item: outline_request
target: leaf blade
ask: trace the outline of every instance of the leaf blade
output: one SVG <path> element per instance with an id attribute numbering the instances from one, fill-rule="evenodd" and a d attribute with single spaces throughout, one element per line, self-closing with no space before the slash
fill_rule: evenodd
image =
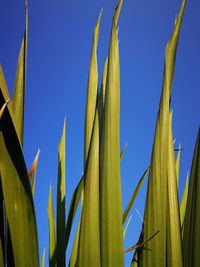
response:
<path id="1" fill-rule="evenodd" d="M 200 196 L 199 192 L 200 188 L 200 167 L 199 169 L 200 163 L 200 129 L 199 127 L 198 135 L 196 141 L 193 157 L 190 178 L 188 196 L 186 211 L 185 218 L 183 238 L 183 244 L 184 266 L 187 267 L 192 266 L 197 267 L 200 263 L 200 256 L 198 252 L 199 247 L 200 233 L 200 226 L 199 228 L 200 222 L 199 214 L 200 202 Z"/>
<path id="2" fill-rule="evenodd" d="M 66 263 L 65 249 L 65 245 L 63 241 L 63 235 L 65 232 L 65 197 L 66 193 L 65 184 L 65 170 L 66 150 L 66 120 L 64 120 L 64 122 L 62 134 L 58 149 L 58 172 L 57 193 L 57 213 L 56 218 L 57 222 L 56 226 L 57 238 L 57 248 L 56 252 L 57 258 L 57 265 L 61 267 L 65 267 Z"/>
<path id="3" fill-rule="evenodd" d="M 50 185 L 49 193 L 48 206 L 48 213 L 49 231 L 49 267 L 55 267 L 56 265 L 56 258 L 57 260 L 56 251 L 56 230 L 53 207 L 53 201 L 52 190 L 52 186 Z"/>
<path id="4" fill-rule="evenodd" d="M 28 6 L 26 3 L 26 27 L 24 35 L 22 42 L 18 59 L 14 89 L 12 100 L 12 104 L 14 116 L 15 116 L 16 124 L 16 128 L 19 138 L 21 144 L 23 147 L 23 139 L 24 119 L 24 110 L 25 94 L 26 74 L 27 51 L 28 39 Z"/>
<path id="5" fill-rule="evenodd" d="M 116 26 L 122 3 L 120 0 L 116 9 L 113 20 L 110 40 L 110 44 L 108 60 L 108 68 L 106 85 L 105 102 L 104 112 L 102 124 L 102 135 L 100 157 L 100 207 L 101 243 L 101 265 L 106 267 L 115 266 L 123 266 L 124 262 L 123 253 L 123 242 L 122 219 L 122 208 L 121 189 L 120 166 L 120 142 L 119 132 L 120 88 L 120 69 L 119 62 L 118 39 Z"/>

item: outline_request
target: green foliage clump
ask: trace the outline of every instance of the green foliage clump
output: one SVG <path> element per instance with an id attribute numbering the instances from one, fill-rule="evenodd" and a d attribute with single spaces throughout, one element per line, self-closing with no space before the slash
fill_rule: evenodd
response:
<path id="1" fill-rule="evenodd" d="M 198 213 L 200 206 L 200 131 L 197 138 L 192 165 L 189 186 L 187 177 L 183 198 L 180 204 L 178 199 L 178 185 L 180 150 L 175 161 L 172 128 L 172 114 L 170 104 L 178 39 L 185 7 L 185 0 L 183 0 L 172 34 L 166 47 L 163 84 L 158 113 L 150 165 L 146 169 L 130 199 L 124 212 L 122 212 L 122 202 L 120 168 L 120 161 L 124 154 L 126 147 L 120 152 L 120 70 L 118 42 L 118 20 L 123 1 L 120 0 L 115 10 L 112 23 L 108 56 L 105 63 L 101 86 L 99 91 L 97 52 L 101 13 L 95 26 L 88 81 L 88 87 L 85 117 L 84 150 L 84 172 L 72 196 L 67 217 L 65 213 L 65 195 L 66 121 L 64 121 L 63 131 L 58 150 L 58 173 L 56 217 L 53 208 L 52 186 L 50 186 L 48 205 L 49 233 L 49 267 L 66 267 L 66 250 L 70 249 L 68 243 L 78 205 L 81 198 L 81 213 L 72 248 L 68 266 L 87 267 L 124 267 L 124 253 L 135 250 L 130 266 L 147 267 L 187 267 L 192 266 L 196 267 L 200 265 L 199 241 L 200 237 L 200 220 Z M 2 69 L 0 67 L 0 121 L 1 125 L 0 140 L 0 267 L 39 267 L 39 254 L 37 228 L 33 198 L 35 186 L 37 165 L 39 150 L 29 173 L 27 170 L 23 154 L 24 99 L 25 94 L 28 24 L 28 8 L 26 5 L 26 28 L 19 55 L 13 96 L 11 101 Z M 149 172 L 147 192 L 143 224 L 138 242 L 132 247 L 125 250 L 123 241 L 130 219 L 126 222 L 137 195 L 148 172 Z M 45 249 L 44 251 L 41 266 L 45 266 Z"/>

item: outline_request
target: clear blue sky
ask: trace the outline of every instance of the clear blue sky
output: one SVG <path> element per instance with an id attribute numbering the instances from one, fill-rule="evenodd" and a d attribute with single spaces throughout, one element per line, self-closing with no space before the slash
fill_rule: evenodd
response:
<path id="1" fill-rule="evenodd" d="M 25 115 L 25 140 L 24 151 L 27 164 L 29 168 L 39 146 L 41 153 L 38 166 L 35 202 L 41 253 L 44 247 L 48 248 L 48 229 L 47 208 L 48 194 L 50 182 L 53 184 L 54 201 L 56 198 L 57 162 L 57 149 L 65 115 L 67 120 L 67 159 L 66 166 L 67 174 L 66 178 L 67 210 L 72 193 L 82 173 L 83 167 L 83 140 L 85 104 L 89 63 L 93 34 L 93 29 L 100 11 L 103 6 L 103 14 L 101 24 L 98 49 L 99 71 L 101 77 L 104 61 L 107 55 L 111 22 L 116 0 L 75 1 L 61 0 L 29 0 L 29 33 L 27 79 Z M 123 6 L 119 22 L 120 56 L 121 68 L 121 147 L 128 141 L 128 147 L 122 162 L 121 169 L 123 197 L 123 208 L 126 205 L 142 173 L 150 161 L 156 119 L 162 84 L 164 54 L 165 46 L 172 30 L 176 15 L 181 4 L 181 0 L 139 0 L 124 0 Z M 172 99 L 174 136 L 176 140 L 176 147 L 181 142 L 183 149 L 181 159 L 180 184 L 180 194 L 181 196 L 186 175 L 190 169 L 193 150 L 199 124 L 200 106 L 200 34 L 199 30 L 200 20 L 200 4 L 198 0 L 188 0 L 180 36 L 178 48 Z M 17 60 L 25 25 L 24 1 L 0 0 L 0 62 L 3 67 L 10 93 L 12 94 Z M 133 217 L 125 241 L 125 248 L 136 243 L 141 226 L 140 218 L 133 209 L 131 213 Z M 146 183 L 142 189 L 134 206 L 143 216 L 143 209 L 145 201 Z M 128 254 L 125 259 L 127 267 L 132 254 Z"/>

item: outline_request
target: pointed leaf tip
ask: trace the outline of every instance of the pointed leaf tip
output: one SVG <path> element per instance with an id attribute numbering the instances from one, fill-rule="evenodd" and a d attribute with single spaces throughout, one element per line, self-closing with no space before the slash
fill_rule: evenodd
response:
<path id="1" fill-rule="evenodd" d="M 39 147 L 37 153 L 33 162 L 30 170 L 28 174 L 29 178 L 31 179 L 33 174 L 35 171 L 37 167 L 38 160 L 40 152 L 40 151 Z"/>
<path id="2" fill-rule="evenodd" d="M 7 99 L 6 102 L 5 102 L 0 110 L 0 120 L 3 114 L 5 109 L 9 102 L 9 99 Z"/>

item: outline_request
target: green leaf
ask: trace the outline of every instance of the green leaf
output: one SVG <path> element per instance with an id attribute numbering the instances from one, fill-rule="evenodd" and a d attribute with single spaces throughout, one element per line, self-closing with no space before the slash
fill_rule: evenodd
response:
<path id="1" fill-rule="evenodd" d="M 170 113 L 169 120 L 169 148 L 168 171 L 168 177 L 167 181 L 168 193 L 168 200 L 167 198 L 168 203 L 167 224 L 167 266 L 174 267 L 179 267 L 183 266 L 182 255 L 182 245 L 181 228 L 179 210 L 179 205 L 177 185 L 177 177 L 176 166 L 174 156 L 174 150 L 172 132 L 172 113 Z"/>
<path id="2" fill-rule="evenodd" d="M 101 139 L 102 129 L 102 122 L 103 114 L 105 99 L 106 83 L 107 76 L 108 64 L 108 59 L 107 57 L 104 65 L 103 75 L 102 80 L 101 87 L 98 100 L 98 107 L 99 121 L 99 125 L 100 137 Z"/>
<path id="3" fill-rule="evenodd" d="M 56 265 L 56 258 L 57 260 L 56 253 L 56 238 L 55 227 L 55 223 L 53 207 L 53 201 L 52 190 L 52 186 L 50 185 L 49 195 L 48 204 L 48 212 L 49 230 L 49 267 L 55 267 Z"/>
<path id="4" fill-rule="evenodd" d="M 98 85 L 98 74 L 97 53 L 97 49 L 99 33 L 99 28 L 101 16 L 101 12 L 98 19 L 97 23 L 94 29 L 94 33 L 92 49 L 91 57 L 90 61 L 90 65 L 88 81 L 87 96 L 86 108 L 85 117 L 85 123 L 84 142 L 84 168 L 85 168 L 87 160 L 89 150 L 93 127 L 96 110 L 97 101 Z"/>
<path id="5" fill-rule="evenodd" d="M 67 248 L 70 234 L 71 231 L 74 218 L 81 195 L 82 189 L 83 191 L 84 183 L 84 175 L 83 175 L 80 180 L 79 183 L 76 188 L 73 194 L 70 202 L 70 206 L 68 214 L 66 227 L 65 230 L 66 235 L 65 240 L 65 248 Z"/>
<path id="6" fill-rule="evenodd" d="M 81 220 L 80 218 L 78 225 L 76 233 L 74 240 L 74 241 L 71 254 L 70 258 L 69 267 L 74 267 L 76 266 L 78 251 L 79 240 L 80 232 L 80 228 Z M 84 198 L 83 189 L 82 191 L 82 203 L 81 208 L 82 210 L 83 202 L 83 196 Z"/>
<path id="7" fill-rule="evenodd" d="M 133 193 L 132 197 L 131 198 L 128 203 L 128 204 L 123 214 L 123 224 L 124 224 L 131 209 L 134 203 L 140 189 L 144 181 L 144 177 L 145 178 L 147 173 L 148 173 L 150 166 L 148 166 L 140 179 L 134 192 Z"/>
<path id="8" fill-rule="evenodd" d="M 169 254 L 167 243 L 169 240 L 167 237 L 169 234 L 171 239 L 173 235 L 171 228 L 167 227 L 170 204 L 168 196 L 168 184 L 173 183 L 173 178 L 169 177 L 169 171 L 171 164 L 171 158 L 169 158 L 169 152 L 171 148 L 169 141 L 169 126 L 170 103 L 175 63 L 176 51 L 178 39 L 185 6 L 185 1 L 183 1 L 181 8 L 174 27 L 174 30 L 166 47 L 165 56 L 165 63 L 163 85 L 155 133 L 154 142 L 151 159 L 151 165 L 149 177 L 145 210 L 143 231 L 144 233 L 144 240 L 147 240 L 153 234 L 159 230 L 159 233 L 156 237 L 146 244 L 146 248 L 152 250 L 151 253 L 147 250 L 142 250 L 140 257 L 140 261 L 139 266 L 146 267 L 163 266 L 161 267 L 170 266 L 167 262 Z M 174 192 L 174 197 L 176 193 L 175 188 L 173 188 Z"/>
<path id="9" fill-rule="evenodd" d="M 3 105 L 0 110 L 0 120 L 2 116 L 5 109 L 5 108 L 9 102 L 9 98 Z"/>
<path id="10" fill-rule="evenodd" d="M 41 265 L 41 267 L 45 267 L 45 249 L 44 247 L 43 253 Z"/>
<path id="11" fill-rule="evenodd" d="M 92 266 L 100 267 L 100 244 L 99 209 L 99 131 L 98 110 L 96 113 L 95 119 L 89 152 L 88 156 L 87 167 L 85 175 L 84 184 L 84 199 L 81 217 L 80 235 L 79 244 L 78 258 L 78 262 L 77 266 L 83 266 L 87 267 Z"/>
<path id="12" fill-rule="evenodd" d="M 132 218 L 132 215 L 131 215 L 128 220 L 123 230 L 123 238 L 124 240 L 127 230 L 127 229 L 129 225 Z"/>
<path id="13" fill-rule="evenodd" d="M 138 267 L 138 263 L 137 262 L 133 260 L 131 263 L 130 267 Z"/>
<path id="14" fill-rule="evenodd" d="M 67 248 L 68 243 L 70 234 L 71 231 L 74 218 L 78 205 L 84 185 L 84 175 L 83 175 L 80 180 L 73 194 L 70 202 L 70 206 L 67 218 L 67 222 L 65 231 L 66 233 L 66 238 L 65 236 L 66 243 L 65 247 Z M 122 149 L 121 153 L 121 155 L 123 151 Z M 86 167 L 87 169 L 87 166 Z"/>
<path id="15" fill-rule="evenodd" d="M 14 89 L 12 101 L 13 112 L 15 117 L 17 134 L 18 134 L 21 145 L 23 146 L 23 139 L 24 119 L 24 109 L 25 95 L 26 75 L 26 70 L 27 54 L 28 34 L 28 7 L 26 3 L 26 27 L 24 35 L 22 42 L 18 59 Z"/>
<path id="16" fill-rule="evenodd" d="M 179 144 L 178 152 L 176 160 L 176 170 L 177 182 L 177 186 L 179 183 L 179 176 L 180 162 L 181 149 L 181 145 Z"/>
<path id="17" fill-rule="evenodd" d="M 183 229 L 184 221 L 185 217 L 186 209 L 188 194 L 189 182 L 188 176 L 187 174 L 186 180 L 185 187 L 184 185 L 184 190 L 180 206 L 180 214 L 181 222 L 181 226 Z"/>
<path id="18" fill-rule="evenodd" d="M 119 1 L 117 8 L 115 10 L 112 27 L 108 60 L 108 68 L 106 84 L 105 103 L 102 125 L 102 135 L 100 157 L 100 206 L 101 246 L 101 266 L 109 267 L 114 266 L 119 267 L 124 265 L 123 248 L 122 210 L 121 186 L 120 167 L 120 77 L 119 54 L 118 46 L 117 25 L 117 20 L 121 9 L 122 1 Z"/>
<path id="19" fill-rule="evenodd" d="M 80 221 L 79 221 L 77 229 L 75 236 L 73 245 L 71 254 L 70 258 L 69 267 L 74 267 L 76 266 L 78 251 L 79 238 L 80 232 Z"/>
<path id="20" fill-rule="evenodd" d="M 184 267 L 191 267 L 189 266 L 195 267 L 200 266 L 200 255 L 199 251 L 200 245 L 200 218 L 199 214 L 200 206 L 200 127 L 199 130 L 196 142 L 192 163 L 189 186 L 187 205 L 184 226 L 183 243 Z"/>
<path id="21" fill-rule="evenodd" d="M 128 144 L 125 144 L 125 145 L 120 154 L 120 159 L 121 161 L 127 148 Z"/>
<path id="22" fill-rule="evenodd" d="M 7 100 L 5 101 L 4 102 L 1 107 L 5 104 L 8 99 L 10 99 L 10 97 L 9 93 L 5 79 L 5 78 L 1 64 L 0 65 L 0 87 L 3 92 L 4 98 L 5 99 Z M 9 106 L 11 106 L 11 103 L 9 103 Z"/>
<path id="23" fill-rule="evenodd" d="M 11 104 L 8 104 L 3 113 L 1 120 L 2 130 L 0 136 L 0 168 L 6 215 L 8 220 L 13 248 L 14 258 L 16 266 L 24 267 L 27 266 L 33 267 L 39 266 L 39 254 L 38 247 L 37 230 L 35 214 L 32 195 L 27 171 L 19 140 L 15 128 L 15 124 Z M 8 91 L 1 67 L 0 70 L 0 107 L 4 104 L 8 98 Z"/>
<path id="24" fill-rule="evenodd" d="M 30 170 L 28 174 L 29 176 L 30 181 L 31 179 L 31 186 L 33 197 L 34 197 L 35 188 L 36 180 L 37 167 L 39 155 L 40 153 L 40 149 L 38 149 L 38 151 L 33 162 Z"/>
<path id="25" fill-rule="evenodd" d="M 58 150 L 58 173 L 57 194 L 57 244 L 57 265 L 60 267 L 65 267 L 66 263 L 65 250 L 65 245 L 63 241 L 63 235 L 65 232 L 65 189 L 65 163 L 66 155 L 65 157 L 66 151 L 66 120 L 64 120 L 64 124 L 61 138 Z"/>

